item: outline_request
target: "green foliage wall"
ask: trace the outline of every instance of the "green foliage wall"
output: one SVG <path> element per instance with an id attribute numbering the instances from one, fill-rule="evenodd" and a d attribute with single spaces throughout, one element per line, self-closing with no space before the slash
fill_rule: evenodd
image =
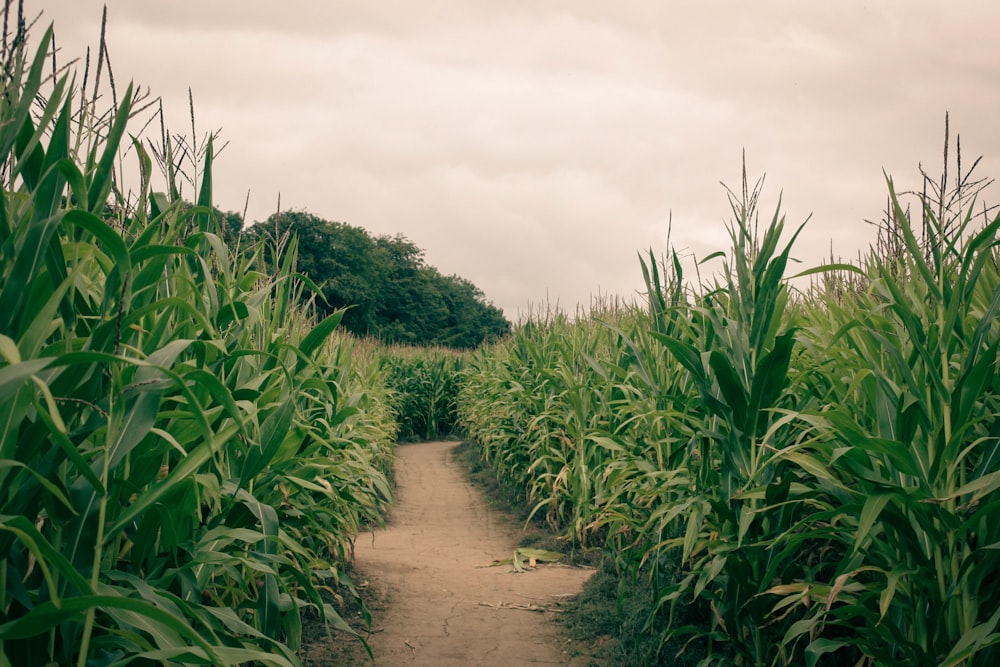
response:
<path id="1" fill-rule="evenodd" d="M 386 381 L 392 393 L 391 402 L 395 412 L 400 439 L 425 440 L 452 435 L 457 427 L 457 401 L 465 357 L 463 353 L 441 348 L 409 348 L 394 346 L 385 350 L 382 362 L 386 370 Z"/>
<path id="2" fill-rule="evenodd" d="M 196 206 L 183 201 L 176 189 L 178 163 L 168 160 L 164 193 L 153 187 L 151 153 L 169 156 L 169 150 L 140 138 L 131 141 L 130 159 L 140 162 L 141 180 L 130 188 L 119 179 L 121 159 L 138 100 L 130 86 L 113 109 L 100 109 L 77 89 L 71 73 L 49 80 L 51 29 L 31 57 L 22 33 L 6 48 L 0 102 L 0 590 L 0 665 L 63 665 L 184 664 L 296 666 L 305 613 L 351 633 L 323 590 L 340 581 L 359 525 L 378 520 L 390 496 L 388 477 L 395 431 L 381 367 L 352 358 L 352 340 L 335 336 L 341 310 L 317 321 L 301 307 L 303 286 L 294 276 L 294 245 L 265 251 L 264 242 L 250 244 L 243 256 L 229 252 L 211 207 L 213 139 L 201 146 L 202 163 L 184 166 L 201 175 Z M 283 258 L 280 264 L 266 263 L 266 253 Z"/>

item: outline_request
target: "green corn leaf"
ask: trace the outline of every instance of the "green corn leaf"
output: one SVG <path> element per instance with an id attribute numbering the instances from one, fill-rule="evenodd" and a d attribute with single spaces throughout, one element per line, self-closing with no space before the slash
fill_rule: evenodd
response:
<path id="1" fill-rule="evenodd" d="M 122 274 L 127 273 L 131 263 L 129 250 L 120 234 L 94 214 L 80 209 L 74 209 L 66 212 L 63 217 L 63 222 L 84 229 L 95 237 L 100 245 L 101 250 L 111 258 Z"/>
<path id="2" fill-rule="evenodd" d="M 15 640 L 38 636 L 59 624 L 68 621 L 81 621 L 85 612 L 91 609 L 101 609 L 109 613 L 118 610 L 134 612 L 144 617 L 149 621 L 177 634 L 201 648 L 211 658 L 217 662 L 211 664 L 221 664 L 213 648 L 185 621 L 159 608 L 153 604 L 142 600 L 115 595 L 104 594 L 102 595 L 86 595 L 63 599 L 58 606 L 51 602 L 44 603 L 36 607 L 20 618 L 0 625 L 0 640 Z"/>
<path id="3" fill-rule="evenodd" d="M 73 114 L 69 98 L 63 105 L 62 110 L 51 129 L 48 148 L 42 159 L 38 187 L 34 194 L 35 214 L 36 219 L 46 218 L 54 215 L 61 209 L 66 183 L 65 175 L 58 165 L 67 160 L 70 141 L 70 122 Z M 61 89 L 54 92 L 53 101 L 60 99 L 62 95 Z M 43 118 L 41 127 L 48 127 L 48 121 Z M 65 273 L 65 264 L 61 264 L 59 268 Z M 55 105 L 50 101 L 50 105 L 55 111 Z"/>
<path id="4" fill-rule="evenodd" d="M 17 139 L 18 134 L 28 119 L 41 87 L 42 78 L 48 66 L 48 50 L 53 38 L 53 28 L 50 24 L 38 42 L 38 46 L 26 77 L 20 80 L 20 96 L 15 98 L 10 110 L 5 109 L 6 113 L 5 122 L 0 125 L 0 155 L 10 155 Z M 23 63 L 15 63 L 19 68 Z M 12 86 L 12 90 L 17 88 Z"/>
<path id="5" fill-rule="evenodd" d="M 56 582 L 56 576 L 66 579 L 78 590 L 87 593 L 91 590 L 89 583 L 68 560 L 55 545 L 51 544 L 25 516 L 0 515 L 0 530 L 11 533 L 34 555 L 36 563 L 43 573 L 49 592 L 53 599 L 49 604 L 57 608 L 63 606 L 59 595 L 60 587 Z M 1 633 L 4 626 L 0 626 Z"/>
<path id="6" fill-rule="evenodd" d="M 778 398 L 788 385 L 788 374 L 791 357 L 795 343 L 795 330 L 789 330 L 775 339 L 774 347 L 759 362 L 755 370 L 751 388 L 748 413 L 750 418 L 756 421 L 761 410 L 774 407 Z M 757 428 L 751 423 L 751 427 L 755 432 Z"/>
<path id="7" fill-rule="evenodd" d="M 281 628 L 281 619 L 277 578 L 273 573 L 265 573 L 258 591 L 257 606 L 258 623 L 263 633 L 270 637 L 277 637 Z M 275 555 L 278 549 L 277 540 L 279 528 L 279 522 L 277 514 L 273 507 L 263 503 L 242 488 L 236 495 L 257 519 L 263 533 L 268 538 L 260 542 L 258 549 L 261 554 Z"/>
<path id="8" fill-rule="evenodd" d="M 52 363 L 53 358 L 40 358 L 7 365 L 0 369 L 0 404 L 10 400 L 13 395 L 24 387 L 30 378 Z"/>
<path id="9" fill-rule="evenodd" d="M 18 248 L 13 268 L 0 289 L 0 331 L 16 337 L 20 330 L 20 325 L 23 320 L 31 318 L 30 304 L 26 303 L 32 285 L 41 273 L 43 263 L 49 260 L 46 257 L 60 227 L 60 221 L 56 216 L 37 221 L 24 220 L 21 225 L 26 227 L 22 242 Z"/>
<path id="10" fill-rule="evenodd" d="M 153 192 L 150 197 L 150 216 L 154 221 L 179 205 L 180 200 L 171 201 L 165 193 L 159 192 Z"/>
<path id="11" fill-rule="evenodd" d="M 899 586 L 899 582 L 905 577 L 918 574 L 918 570 L 893 570 L 888 573 L 886 584 L 879 596 L 879 616 L 880 620 L 885 618 L 889 611 L 891 605 Z"/>
<path id="12" fill-rule="evenodd" d="M 181 458 L 176 466 L 171 469 L 167 476 L 140 494 L 108 527 L 106 531 L 107 535 L 117 535 L 135 520 L 170 493 L 179 488 L 209 461 L 214 453 L 223 447 L 228 440 L 236 435 L 239 429 L 231 422 L 218 430 L 211 439 L 202 442 Z"/>
<path id="13" fill-rule="evenodd" d="M 280 655 L 269 650 L 218 646 L 210 653 L 196 648 L 180 647 L 162 648 L 138 653 L 136 657 L 144 658 L 158 663 L 171 664 L 196 664 L 224 667 L 238 667 L 251 664 L 266 667 L 298 667 L 302 663 L 290 656 Z"/>
<path id="14" fill-rule="evenodd" d="M 874 525 L 885 506 L 892 500 L 892 494 L 878 494 L 870 496 L 866 499 L 859 517 L 858 526 L 856 530 L 853 551 L 856 554 L 863 544 L 869 539 L 871 531 Z"/>
<path id="15" fill-rule="evenodd" d="M 67 296 L 83 273 L 83 267 L 78 265 L 60 284 L 54 287 L 45 299 L 29 298 L 34 307 L 30 314 L 26 313 L 25 319 L 22 324 L 23 330 L 19 343 L 22 356 L 26 358 L 34 358 L 38 356 L 46 344 L 53 329 L 60 324 L 56 315 L 60 308 L 64 308 L 67 301 Z M 72 321 L 63 319 L 62 324 L 66 324 Z"/>
<path id="16" fill-rule="evenodd" d="M 341 322 L 345 311 L 342 309 L 333 313 L 325 318 L 311 330 L 307 336 L 302 340 L 299 346 L 302 355 L 307 358 L 311 358 L 315 352 L 327 339 Z M 300 361 L 300 366 L 304 363 Z"/>
<path id="17" fill-rule="evenodd" d="M 744 385 L 735 368 L 731 365 L 728 356 L 717 350 L 710 352 L 709 363 L 713 371 L 721 393 L 732 413 L 733 423 L 743 432 L 749 432 L 748 427 L 747 397 Z"/>
<path id="18" fill-rule="evenodd" d="M 87 207 L 88 211 L 96 215 L 101 213 L 111 191 L 114 166 L 121 141 L 125 132 L 131 110 L 131 105 L 133 97 L 133 86 L 130 82 L 127 88 L 113 120 L 104 139 L 104 151 L 94 170 L 89 182 Z"/>
<path id="19" fill-rule="evenodd" d="M 152 243 L 141 243 L 137 240 L 133 244 L 130 250 L 133 264 L 139 265 L 153 258 L 162 258 L 174 255 L 196 257 L 197 253 L 194 249 L 183 246 L 177 246 Z M 155 272 L 160 273 L 161 268 L 158 264 Z M 156 281 L 149 281 L 152 283 Z"/>
<path id="20" fill-rule="evenodd" d="M 263 503 L 244 489 L 240 489 L 235 496 L 247 507 L 260 524 L 262 533 L 267 539 L 263 540 L 260 546 L 264 553 L 272 554 L 277 553 L 276 542 L 279 532 L 279 521 L 278 516 L 274 508 L 267 504 Z"/>
<path id="21" fill-rule="evenodd" d="M 259 628 L 267 636 L 275 638 L 280 637 L 281 625 L 281 616 L 279 606 L 280 593 L 277 578 L 272 574 L 263 574 L 262 583 L 258 592 L 256 608 Z"/>
<path id="22" fill-rule="evenodd" d="M 806 269 L 791 276 L 790 280 L 795 280 L 801 278 L 819 274 L 835 272 L 847 272 L 863 276 L 865 275 L 864 270 L 856 265 L 840 263 L 830 263 Z"/>
<path id="23" fill-rule="evenodd" d="M 246 436 L 247 431 L 243 416 L 243 412 L 234 400 L 232 392 L 213 374 L 201 369 L 186 371 L 183 377 L 188 381 L 209 392 L 212 398 L 226 409 L 227 414 L 238 424 L 240 434 Z"/>
<path id="24" fill-rule="evenodd" d="M 40 394 L 44 397 L 48 410 L 36 403 L 36 409 L 40 420 L 47 428 L 51 439 L 63 452 L 73 465 L 73 469 L 89 482 L 93 490 L 99 495 L 103 495 L 105 491 L 104 486 L 98 476 L 84 458 L 76 444 L 71 441 L 66 432 L 66 427 L 58 416 L 55 401 L 48 386 L 37 378 L 33 378 Z"/>
<path id="25" fill-rule="evenodd" d="M 38 195 L 43 177 L 45 160 L 45 152 L 40 142 L 42 135 L 41 129 L 46 127 L 44 120 L 37 130 L 32 118 L 27 118 L 20 127 L 15 148 L 18 159 L 13 171 L 22 177 L 26 190 L 33 195 Z M 36 219 L 47 217 L 44 212 L 51 214 L 47 206 L 48 202 L 36 202 L 38 213 Z"/>
<path id="26" fill-rule="evenodd" d="M 946 496 L 934 499 L 939 502 L 943 502 L 953 499 L 960 499 L 966 496 L 972 496 L 967 501 L 969 504 L 981 502 L 983 498 L 1000 489 L 1000 470 L 996 470 L 976 479 L 962 486 Z"/>
<path id="27" fill-rule="evenodd" d="M 268 415 L 261 427 L 260 446 L 251 449 L 243 466 L 240 479 L 240 487 L 244 488 L 273 461 L 287 435 L 295 413 L 295 406 L 290 397 L 285 397 L 277 408 Z"/>
<path id="28" fill-rule="evenodd" d="M 147 436 L 157 420 L 162 392 L 159 385 L 154 385 L 154 390 L 139 391 L 137 396 L 127 405 L 125 416 L 118 435 L 108 452 L 109 460 L 108 466 L 115 470 L 123 461 L 126 456 Z M 103 465 L 103 457 L 95 463 L 94 472 L 100 471 Z"/>
<path id="29" fill-rule="evenodd" d="M 652 336 L 665 347 L 692 376 L 704 394 L 708 394 L 708 385 L 703 364 L 697 350 L 692 346 L 675 339 L 653 332 Z"/>
<path id="30" fill-rule="evenodd" d="M 975 626 L 963 634 L 943 661 L 938 663 L 939 667 L 956 667 L 967 664 L 969 659 L 977 652 L 983 649 L 1000 643 L 1000 633 L 996 632 L 1000 622 L 1000 610 L 997 610 L 988 620 Z"/>
<path id="31" fill-rule="evenodd" d="M 822 656 L 831 653 L 851 644 L 849 641 L 828 639 L 822 637 L 812 641 L 805 649 L 806 667 L 815 667 Z"/>
<path id="32" fill-rule="evenodd" d="M 203 167 L 203 174 L 202 181 L 198 196 L 197 205 L 205 210 L 197 214 L 196 219 L 200 231 L 210 231 L 210 223 L 214 216 L 212 209 L 213 199 L 212 167 L 214 158 L 214 136 L 209 134 L 205 151 L 205 163 Z"/>
<path id="33" fill-rule="evenodd" d="M 142 141 L 137 137 L 129 133 L 129 137 L 131 141 L 132 147 L 135 151 L 139 164 L 139 175 L 140 181 L 135 209 L 136 209 L 137 217 L 144 218 L 149 197 L 150 184 L 152 173 L 152 161 Z"/>

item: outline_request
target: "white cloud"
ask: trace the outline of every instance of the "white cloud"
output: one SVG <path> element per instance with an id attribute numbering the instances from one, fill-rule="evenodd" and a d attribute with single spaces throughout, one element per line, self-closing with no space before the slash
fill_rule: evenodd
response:
<path id="1" fill-rule="evenodd" d="M 938 169 L 945 110 L 962 137 L 967 162 L 984 153 L 983 174 L 997 174 L 1000 138 L 994 118 L 1000 110 L 1000 51 L 992 31 L 1000 21 L 1000 5 L 984 0 L 948 4 L 932 2 L 822 3 L 770 0 L 742 9 L 728 2 L 677 3 L 553 0 L 514 7 L 504 2 L 290 2 L 134 0 L 109 7 L 109 39 L 117 79 L 134 78 L 164 96 L 174 129 L 187 130 L 187 87 L 194 91 L 199 132 L 220 127 L 230 143 L 216 166 L 217 199 L 224 208 L 241 209 L 249 188 L 251 220 L 273 212 L 280 192 L 282 205 L 389 234 L 402 233 L 426 250 L 428 262 L 473 281 L 510 314 L 547 298 L 571 309 L 600 291 L 630 295 L 642 286 L 636 253 L 651 247 L 661 252 L 672 210 L 674 244 L 701 256 L 725 247 L 729 208 L 720 181 L 737 188 L 745 148 L 750 179 L 768 173 L 762 216 L 769 216 L 780 192 L 790 228 L 813 214 L 794 254 L 812 262 L 831 253 L 851 257 L 873 237 L 865 218 L 877 218 L 884 203 L 883 168 L 912 185 L 918 162 Z M 47 0 L 43 6 L 66 50 L 79 53 L 99 35 L 100 0 Z"/>

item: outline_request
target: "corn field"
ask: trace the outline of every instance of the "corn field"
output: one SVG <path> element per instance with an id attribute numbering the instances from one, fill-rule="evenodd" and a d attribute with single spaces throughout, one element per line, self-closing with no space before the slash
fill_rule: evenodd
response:
<path id="1" fill-rule="evenodd" d="M 1000 663 L 1000 491 L 1000 384 L 996 375 L 1000 337 L 999 217 L 976 201 L 982 184 L 960 173 L 955 185 L 927 180 L 912 215 L 888 179 L 889 208 L 876 245 L 856 264 L 833 264 L 802 272 L 812 287 L 796 289 L 786 276 L 799 228 L 787 233 L 780 209 L 762 223 L 757 209 L 763 181 L 731 194 L 730 247 L 700 261 L 699 272 L 715 276 L 696 286 L 685 280 L 680 254 L 642 261 L 649 300 L 640 307 L 610 309 L 573 322 L 558 314 L 523 324 L 508 340 L 476 353 L 468 362 L 459 396 L 459 423 L 501 478 L 523 490 L 526 501 L 568 539 L 605 548 L 625 578 L 655 591 L 656 604 L 645 627 L 660 647 L 663 665 L 697 654 L 699 665 L 819 665 L 986 666 Z"/>
<path id="2" fill-rule="evenodd" d="M 351 634 L 335 600 L 352 585 L 345 569 L 361 526 L 378 522 L 391 498 L 392 445 L 398 438 L 427 439 L 462 430 L 502 479 L 568 541 L 604 549 L 625 579 L 656 593 L 645 627 L 665 663 L 701 665 L 971 667 L 1000 665 L 1000 319 L 1000 216 L 978 200 L 983 184 L 964 173 L 924 182 L 918 192 L 899 192 L 887 178 L 888 206 L 875 243 L 856 263 L 833 263 L 788 276 L 800 227 L 787 230 L 780 208 L 760 222 L 761 181 L 730 193 L 729 247 L 699 261 L 696 283 L 685 276 L 681 254 L 642 257 L 646 302 L 595 309 L 585 318 L 551 313 L 525 322 L 505 340 L 471 353 L 384 348 L 339 334 L 340 311 L 320 321 L 303 302 L 293 237 L 228 249 L 212 206 L 213 138 L 145 137 L 150 104 L 130 86 L 119 95 L 88 95 L 76 72 L 54 67 L 51 28 L 31 52 L 23 33 L 4 43 L 0 131 L 0 665 L 298 665 L 304 623 L 314 620 Z"/>
<path id="3" fill-rule="evenodd" d="M 294 272 L 295 241 L 280 249 L 257 246 L 235 252 L 225 247 L 211 207 L 213 142 L 181 144 L 166 132 L 160 145 L 140 138 L 141 97 L 130 87 L 105 110 L 97 93 L 88 99 L 75 73 L 50 68 L 51 28 L 29 54 L 23 35 L 6 45 L 0 115 L 3 190 L 0 211 L 0 665 L 249 664 L 297 666 L 304 617 L 350 632 L 330 594 L 351 584 L 342 571 L 361 524 L 378 521 L 391 493 L 388 476 L 396 430 L 382 366 L 374 356 L 352 356 L 352 342 L 334 332 L 342 312 L 317 322 L 298 303 L 302 284 Z M 178 187 L 187 177 L 197 188 L 195 203 L 185 202 Z M 126 158 L 140 175 L 133 187 L 125 188 Z M 157 190 L 152 174 L 159 165 L 166 187 Z"/>

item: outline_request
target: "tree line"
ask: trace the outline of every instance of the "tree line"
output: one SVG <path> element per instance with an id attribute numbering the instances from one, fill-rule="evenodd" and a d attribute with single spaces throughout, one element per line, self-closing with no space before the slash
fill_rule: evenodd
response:
<path id="1" fill-rule="evenodd" d="M 501 310 L 487 301 L 483 292 L 470 281 L 455 275 L 444 275 L 424 261 L 424 251 L 400 234 L 374 236 L 364 229 L 341 222 L 331 222 L 304 211 L 284 211 L 272 215 L 266 220 L 245 228 L 240 214 L 219 212 L 230 245 L 264 238 L 273 252 L 287 252 L 291 246 L 280 243 L 283 238 L 296 237 L 297 269 L 313 283 L 306 292 L 321 316 L 346 307 L 341 326 L 354 335 L 375 338 L 387 343 L 428 346 L 437 345 L 459 349 L 470 349 L 508 334 L 512 327 Z M 277 264 L 283 258 L 272 257 Z"/>

